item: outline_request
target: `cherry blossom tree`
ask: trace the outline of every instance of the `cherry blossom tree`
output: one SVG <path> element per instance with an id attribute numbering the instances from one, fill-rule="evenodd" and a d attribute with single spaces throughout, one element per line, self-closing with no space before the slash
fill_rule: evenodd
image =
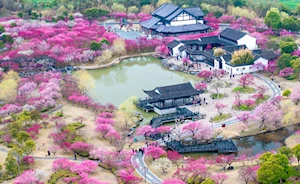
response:
<path id="1" fill-rule="evenodd" d="M 251 99 L 245 99 L 247 100 L 242 100 L 242 104 L 245 104 L 247 107 L 248 108 L 256 103 L 255 102 L 255 101 Z"/>
<path id="2" fill-rule="evenodd" d="M 195 89 L 200 90 L 201 90 L 205 91 L 207 88 L 207 84 L 202 82 L 199 82 L 195 84 Z"/>
<path id="3" fill-rule="evenodd" d="M 84 153 L 82 152 L 86 153 L 90 153 L 89 152 L 92 148 L 93 147 L 89 144 L 84 142 L 76 142 L 72 144 L 71 144 L 70 148 L 73 152 L 80 153 Z"/>
<path id="4" fill-rule="evenodd" d="M 55 155 L 60 149 L 60 147 L 55 145 L 51 146 L 48 148 L 49 151 Z"/>
<path id="5" fill-rule="evenodd" d="M 171 126 L 161 126 L 155 129 L 155 133 L 163 134 L 170 133 L 172 128 Z"/>
<path id="6" fill-rule="evenodd" d="M 25 171 L 19 176 L 14 180 L 14 184 L 30 184 L 28 183 L 33 184 L 44 184 L 44 182 L 40 181 L 42 178 L 38 178 L 37 173 L 36 175 L 36 171 L 32 170 L 27 170 Z"/>
<path id="7" fill-rule="evenodd" d="M 210 71 L 208 70 L 203 70 L 199 73 L 198 74 L 197 76 L 200 78 L 203 78 L 207 81 L 211 80 L 210 79 L 213 75 L 214 74 Z"/>
<path id="8" fill-rule="evenodd" d="M 112 119 L 106 118 L 98 117 L 96 121 L 97 126 L 98 125 L 103 124 L 113 125 L 114 124 L 114 120 Z"/>
<path id="9" fill-rule="evenodd" d="M 106 138 L 110 140 L 110 143 L 113 143 L 121 139 L 121 135 L 115 130 L 113 129 L 109 131 L 105 136 Z"/>
<path id="10" fill-rule="evenodd" d="M 161 147 L 153 146 L 148 146 L 145 150 L 145 155 L 147 156 L 151 156 L 153 159 L 154 160 L 159 158 L 160 156 L 165 155 L 166 155 L 165 149 L 164 151 Z"/>
<path id="11" fill-rule="evenodd" d="M 192 122 L 185 124 L 182 128 L 183 132 L 189 133 L 193 135 L 192 136 L 193 138 L 201 127 L 201 125 L 199 121 L 197 122 Z"/>
<path id="12" fill-rule="evenodd" d="M 236 105 L 239 109 L 242 104 L 242 101 L 240 92 L 236 92 L 234 93 L 235 99 L 236 100 L 232 103 L 235 105 Z"/>
<path id="13" fill-rule="evenodd" d="M 224 173 L 217 173 L 213 175 L 212 176 L 211 178 L 218 184 L 222 184 L 227 178 L 228 180 L 228 175 Z"/>
<path id="14" fill-rule="evenodd" d="M 279 76 L 284 77 L 288 77 L 294 74 L 294 69 L 290 67 L 288 67 L 283 69 L 279 72 Z"/>
<path id="15" fill-rule="evenodd" d="M 96 131 L 101 133 L 103 138 L 108 134 L 106 133 L 109 133 L 113 128 L 111 125 L 107 124 L 101 124 L 97 125 L 97 126 L 95 130 Z"/>
<path id="16" fill-rule="evenodd" d="M 244 112 L 240 114 L 237 116 L 237 118 L 238 120 L 243 122 L 244 125 L 247 126 L 249 122 L 249 120 L 251 117 L 251 116 L 250 112 Z"/>
<path id="17" fill-rule="evenodd" d="M 135 170 L 133 169 L 122 169 L 120 170 L 119 170 L 117 175 L 119 176 L 122 182 L 130 184 L 137 184 L 141 183 L 141 178 L 137 177 L 135 174 Z"/>
<path id="18" fill-rule="evenodd" d="M 220 80 L 226 76 L 226 74 L 225 70 L 220 69 L 219 71 L 219 69 L 215 69 L 214 71 L 213 69 L 212 76 L 214 77 L 218 80 Z"/>
<path id="19" fill-rule="evenodd" d="M 158 57 L 166 58 L 169 54 L 169 50 L 166 45 L 160 45 L 162 46 L 157 46 L 155 50 L 156 55 L 160 56 Z"/>
<path id="20" fill-rule="evenodd" d="M 277 127 L 279 122 L 281 122 L 281 121 L 283 114 L 282 110 L 277 107 L 277 106 L 270 102 L 265 102 L 261 104 L 254 110 L 253 118 L 256 120 L 260 122 L 260 124 L 259 128 L 261 129 L 265 127 L 270 128 L 272 128 Z"/>
<path id="21" fill-rule="evenodd" d="M 147 137 L 152 136 L 150 135 L 154 134 L 155 130 L 149 125 L 145 125 L 147 126 L 144 126 L 137 128 L 136 133 L 136 135 L 139 135 Z"/>
<path id="22" fill-rule="evenodd" d="M 234 161 L 234 156 L 232 155 L 218 155 L 220 156 L 216 157 L 215 162 L 216 164 L 222 167 L 224 171 L 225 171 L 225 170 L 228 164 L 230 166 Z"/>
<path id="23" fill-rule="evenodd" d="M 224 110 L 227 106 L 227 105 L 217 102 L 215 105 L 215 109 L 216 108 L 219 115 L 221 116 L 222 115 Z"/>
<path id="24" fill-rule="evenodd" d="M 253 84 L 254 80 L 254 79 L 253 75 L 249 74 L 245 74 L 247 75 L 241 77 L 238 81 L 243 88 L 245 88 L 245 87 L 250 85 Z"/>
<path id="25" fill-rule="evenodd" d="M 263 99 L 265 94 L 268 90 L 268 88 L 266 86 L 262 85 L 261 85 L 257 87 L 258 98 L 261 99 Z"/>
<path id="26" fill-rule="evenodd" d="M 152 165 L 153 163 L 153 167 L 154 166 L 161 169 L 163 172 L 164 173 L 166 173 L 166 170 L 170 168 L 172 166 L 172 162 L 167 158 L 163 157 L 164 158 L 159 158 L 153 161 Z"/>
<path id="27" fill-rule="evenodd" d="M 217 98 L 220 98 L 220 93 L 219 92 L 221 87 L 222 89 L 225 85 L 226 84 L 222 81 L 216 81 L 214 82 L 209 86 L 216 91 Z"/>
<path id="28" fill-rule="evenodd" d="M 297 106 L 300 102 L 300 87 L 298 86 L 299 87 L 295 87 L 292 91 L 290 97 L 290 98 Z"/>
<path id="29" fill-rule="evenodd" d="M 168 149 L 167 154 L 168 159 L 172 161 L 172 163 L 176 165 L 177 167 L 178 169 L 181 163 L 180 162 L 180 160 L 184 157 L 176 151 L 173 151 L 169 150 Z"/>
<path id="30" fill-rule="evenodd" d="M 257 171 L 259 168 L 259 166 L 254 166 L 250 167 L 244 167 L 239 170 L 239 178 L 241 178 L 245 183 L 246 184 L 252 183 L 252 182 L 256 183 L 257 181 Z"/>
<path id="31" fill-rule="evenodd" d="M 166 180 L 165 180 L 161 183 L 164 184 L 185 184 L 185 182 L 179 179 L 168 179 Z"/>

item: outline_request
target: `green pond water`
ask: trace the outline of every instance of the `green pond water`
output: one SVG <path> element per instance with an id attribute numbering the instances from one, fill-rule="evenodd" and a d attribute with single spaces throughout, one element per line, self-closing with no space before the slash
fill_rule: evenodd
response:
<path id="1" fill-rule="evenodd" d="M 95 70 L 90 70 L 89 72 L 96 81 L 95 85 L 96 87 L 90 90 L 89 94 L 92 98 L 101 103 L 112 103 L 117 106 L 118 106 L 125 100 L 132 96 L 137 96 L 140 98 L 146 96 L 143 90 L 151 90 L 156 87 L 181 83 L 188 82 L 194 83 L 200 79 L 196 76 L 180 72 L 172 71 L 162 66 L 161 61 L 162 60 L 151 57 L 139 57 L 125 60 L 119 64 L 112 67 L 103 69 Z"/>
<path id="2" fill-rule="evenodd" d="M 180 72 L 172 71 L 162 66 L 161 60 L 153 57 L 138 57 L 124 60 L 119 64 L 112 67 L 96 70 L 90 70 L 88 71 L 95 80 L 95 87 L 87 93 L 95 100 L 103 104 L 107 103 L 111 103 L 118 106 L 123 102 L 130 97 L 135 96 L 142 98 L 147 97 L 143 90 L 151 90 L 156 87 L 177 84 L 186 82 L 190 82 L 193 84 L 200 79 L 197 76 Z M 155 113 L 142 113 L 147 120 L 152 117 Z"/>

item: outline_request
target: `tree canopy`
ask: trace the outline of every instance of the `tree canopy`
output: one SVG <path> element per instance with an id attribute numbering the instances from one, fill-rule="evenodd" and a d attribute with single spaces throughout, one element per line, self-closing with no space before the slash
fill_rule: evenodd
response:
<path id="1" fill-rule="evenodd" d="M 252 52 L 248 49 L 240 49 L 242 50 L 234 51 L 233 55 L 232 53 L 232 58 L 230 62 L 230 63 L 235 66 L 238 65 L 249 64 L 253 64 L 254 62 L 254 56 Z"/>

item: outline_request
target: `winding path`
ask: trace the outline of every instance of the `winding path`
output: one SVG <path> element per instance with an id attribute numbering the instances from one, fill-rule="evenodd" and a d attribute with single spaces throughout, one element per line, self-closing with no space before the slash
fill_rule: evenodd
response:
<path id="1" fill-rule="evenodd" d="M 136 170 L 141 177 L 142 177 L 148 182 L 152 184 L 158 184 L 162 183 L 162 180 L 150 171 L 144 161 L 144 156 L 137 154 L 133 156 L 131 161 Z M 278 86 L 274 82 L 262 75 L 257 73 L 253 73 L 254 76 L 265 82 L 268 87 L 272 90 L 272 96 L 268 99 L 271 100 L 277 96 L 281 96 L 281 92 Z M 240 122 L 236 119 L 231 119 L 233 120 L 228 120 L 221 122 L 213 124 L 213 128 L 220 128 L 223 124 L 228 125 L 234 124 Z M 163 140 L 161 139 L 156 141 L 159 142 L 157 143 L 163 144 Z M 173 134 L 171 134 L 171 138 L 166 141 L 169 141 L 171 140 Z"/>

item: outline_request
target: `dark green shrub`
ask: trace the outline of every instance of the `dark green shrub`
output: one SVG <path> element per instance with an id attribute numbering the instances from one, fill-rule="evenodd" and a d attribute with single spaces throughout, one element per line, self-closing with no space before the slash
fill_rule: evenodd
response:
<path id="1" fill-rule="evenodd" d="M 23 12 L 20 12 L 17 14 L 19 18 L 23 18 Z"/>
<path id="2" fill-rule="evenodd" d="M 74 20 L 74 18 L 72 14 L 70 14 L 68 18 L 70 20 Z"/>
<path id="3" fill-rule="evenodd" d="M 296 79 L 297 75 L 298 74 L 292 74 L 292 75 L 287 77 L 286 79 L 288 80 L 292 80 Z"/>

